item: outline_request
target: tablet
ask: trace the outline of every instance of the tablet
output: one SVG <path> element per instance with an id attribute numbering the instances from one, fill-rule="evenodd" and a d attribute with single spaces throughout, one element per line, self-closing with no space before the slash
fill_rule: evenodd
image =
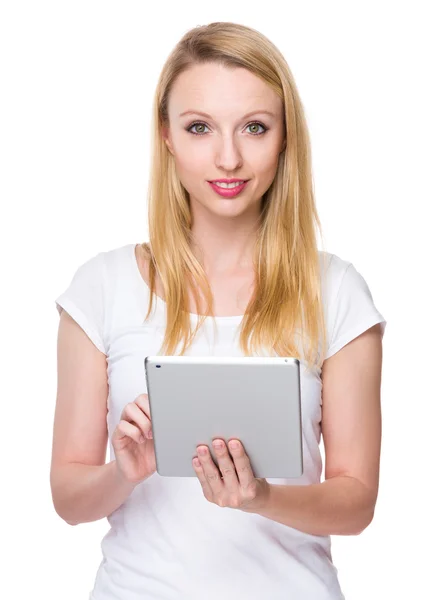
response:
<path id="1" fill-rule="evenodd" d="M 147 390 L 149 401 L 155 453 L 158 475 L 170 477 L 197 477 L 191 460 L 197 455 L 196 449 L 199 444 L 208 445 L 213 462 L 218 466 L 212 444 L 215 438 L 222 438 L 227 444 L 231 437 L 241 441 L 249 458 L 254 475 L 258 478 L 296 478 L 303 474 L 300 368 L 300 361 L 293 357 L 147 356 L 144 361 Z"/>

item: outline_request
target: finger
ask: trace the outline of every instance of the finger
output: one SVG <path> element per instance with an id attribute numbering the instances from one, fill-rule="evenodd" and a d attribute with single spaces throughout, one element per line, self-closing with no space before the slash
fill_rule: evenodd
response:
<path id="1" fill-rule="evenodd" d="M 228 445 L 230 453 L 232 457 L 239 482 L 244 490 L 248 488 L 249 484 L 255 479 L 250 462 L 249 458 L 246 453 L 243 444 L 238 440 L 230 440 Z M 232 448 L 230 444 L 232 442 L 237 442 L 237 448 Z"/>
<path id="2" fill-rule="evenodd" d="M 205 497 L 211 502 L 213 498 L 213 493 L 211 488 L 205 476 L 202 464 L 198 456 L 192 460 L 193 467 L 199 480 Z"/>
<path id="3" fill-rule="evenodd" d="M 223 477 L 223 482 L 231 489 L 238 489 L 239 483 L 234 464 L 232 457 L 231 457 L 226 444 L 223 440 L 213 440 L 213 447 L 215 456 L 218 462 L 219 470 Z"/>
<path id="4" fill-rule="evenodd" d="M 152 439 L 153 437 L 150 410 L 149 396 L 145 393 L 138 396 L 134 401 L 140 408 L 145 414 L 149 420 L 149 428 L 146 434 L 147 439 Z"/>
<path id="5" fill-rule="evenodd" d="M 221 474 L 220 472 L 214 463 L 210 454 L 209 449 L 205 455 L 203 455 L 198 452 L 198 458 L 201 464 L 203 471 L 204 475 L 204 479 L 206 483 L 211 489 L 214 494 L 219 494 L 223 490 L 224 484 L 221 478 Z"/>
<path id="6" fill-rule="evenodd" d="M 148 394 L 140 394 L 134 401 L 141 409 L 146 415 L 149 419 L 151 418 L 150 413 L 150 406 Z"/>
<path id="7" fill-rule="evenodd" d="M 145 439 L 142 435 L 141 430 L 135 425 L 124 420 L 121 420 L 118 424 L 114 432 L 113 438 L 113 442 L 121 440 L 125 437 L 129 437 L 138 443 L 143 443 Z"/>
<path id="8" fill-rule="evenodd" d="M 126 405 L 122 412 L 121 419 L 125 420 L 138 426 L 141 431 L 146 438 L 148 433 L 152 429 L 150 419 L 146 416 L 141 408 L 135 403 L 131 402 Z"/>

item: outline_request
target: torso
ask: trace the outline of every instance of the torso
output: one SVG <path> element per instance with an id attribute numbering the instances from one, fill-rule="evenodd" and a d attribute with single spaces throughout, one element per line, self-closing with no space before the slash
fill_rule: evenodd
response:
<path id="1" fill-rule="evenodd" d="M 213 294 L 214 304 L 213 310 L 215 317 L 243 315 L 253 293 L 254 271 L 242 270 L 242 271 L 231 275 L 210 277 L 209 282 Z M 144 281 L 149 287 L 148 272 L 148 257 L 142 252 L 141 245 L 137 244 L 135 248 L 135 253 L 139 270 Z M 164 290 L 160 279 L 157 273 L 156 280 L 156 293 L 160 298 L 164 300 Z M 192 293 L 189 291 L 189 312 L 196 314 L 198 313 Z M 206 306 L 203 298 L 201 296 L 201 309 L 200 314 L 205 314 L 206 310 Z"/>

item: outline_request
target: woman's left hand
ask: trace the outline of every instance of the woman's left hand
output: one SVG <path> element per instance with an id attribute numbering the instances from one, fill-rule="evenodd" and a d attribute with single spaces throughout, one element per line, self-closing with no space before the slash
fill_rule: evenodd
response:
<path id="1" fill-rule="evenodd" d="M 255 478 L 249 460 L 242 443 L 236 439 L 229 440 L 229 451 L 223 439 L 215 439 L 212 443 L 217 461 L 219 465 L 219 471 L 212 458 L 208 446 L 202 445 L 197 447 L 197 457 L 192 460 L 194 468 L 202 487 L 205 498 L 221 507 L 227 507 L 249 512 L 256 512 L 257 508 L 263 506 L 268 497 L 270 486 L 266 479 Z M 233 448 L 232 443 L 237 443 L 237 447 Z M 204 448 L 205 454 L 200 453 Z M 219 447 L 215 448 L 218 441 Z M 195 464 L 198 459 L 199 465 Z"/>

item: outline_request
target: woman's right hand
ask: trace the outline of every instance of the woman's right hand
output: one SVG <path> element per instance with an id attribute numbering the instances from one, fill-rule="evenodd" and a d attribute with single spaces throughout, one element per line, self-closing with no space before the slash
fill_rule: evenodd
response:
<path id="1" fill-rule="evenodd" d="M 156 470 L 156 463 L 153 439 L 148 439 L 147 434 L 152 432 L 148 394 L 141 394 L 134 401 L 127 404 L 123 409 L 120 420 L 112 436 L 111 440 L 114 450 L 117 466 L 123 477 L 131 483 L 139 483 L 153 474 Z"/>

